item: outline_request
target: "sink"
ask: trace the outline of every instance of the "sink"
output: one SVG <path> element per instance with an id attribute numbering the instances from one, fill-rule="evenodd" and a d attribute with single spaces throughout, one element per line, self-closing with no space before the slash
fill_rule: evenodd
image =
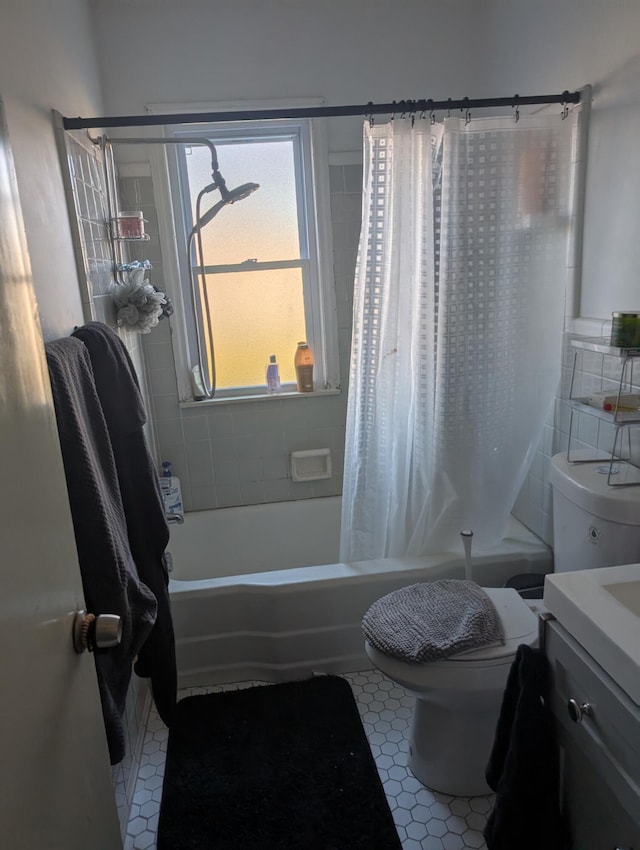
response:
<path id="1" fill-rule="evenodd" d="M 545 577 L 544 604 L 560 623 L 629 696 L 636 704 L 640 706 L 640 563 L 552 574 Z"/>
<path id="2" fill-rule="evenodd" d="M 637 617 L 640 617 L 640 580 L 636 581 L 623 581 L 616 584 L 603 584 L 602 587 L 624 606 Z"/>

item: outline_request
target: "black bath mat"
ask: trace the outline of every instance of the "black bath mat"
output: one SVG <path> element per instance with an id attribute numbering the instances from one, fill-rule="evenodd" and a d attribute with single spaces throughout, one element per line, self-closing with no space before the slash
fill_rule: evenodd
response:
<path id="1" fill-rule="evenodd" d="M 400 850 L 401 846 L 349 684 L 342 677 L 324 676 L 300 681 L 184 698 L 178 705 L 176 719 L 170 730 L 158 829 L 158 850 Z"/>

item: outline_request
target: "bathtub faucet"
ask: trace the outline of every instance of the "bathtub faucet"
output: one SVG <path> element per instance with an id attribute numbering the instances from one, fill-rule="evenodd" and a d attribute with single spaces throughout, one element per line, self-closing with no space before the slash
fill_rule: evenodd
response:
<path id="1" fill-rule="evenodd" d="M 169 524 L 175 523 L 180 524 L 184 524 L 184 515 L 179 513 L 170 513 L 166 515 L 166 519 Z"/>

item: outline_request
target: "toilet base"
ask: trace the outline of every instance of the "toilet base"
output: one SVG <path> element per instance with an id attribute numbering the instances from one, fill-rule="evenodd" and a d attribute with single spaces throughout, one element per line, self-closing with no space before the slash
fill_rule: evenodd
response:
<path id="1" fill-rule="evenodd" d="M 430 789 L 453 796 L 481 796 L 493 793 L 485 781 L 485 772 L 494 740 L 499 710 L 497 698 L 477 699 L 477 705 L 457 708 L 419 698 L 415 700 L 413 718 L 409 741 L 409 769 L 418 780 Z"/>

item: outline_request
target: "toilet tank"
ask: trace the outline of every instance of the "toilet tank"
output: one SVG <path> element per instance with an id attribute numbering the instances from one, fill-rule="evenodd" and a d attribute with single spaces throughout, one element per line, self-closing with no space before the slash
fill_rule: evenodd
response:
<path id="1" fill-rule="evenodd" d="M 612 486 L 608 484 L 609 462 L 568 463 L 565 452 L 552 457 L 549 478 L 553 491 L 553 544 L 555 573 L 640 562 L 640 486 Z"/>

